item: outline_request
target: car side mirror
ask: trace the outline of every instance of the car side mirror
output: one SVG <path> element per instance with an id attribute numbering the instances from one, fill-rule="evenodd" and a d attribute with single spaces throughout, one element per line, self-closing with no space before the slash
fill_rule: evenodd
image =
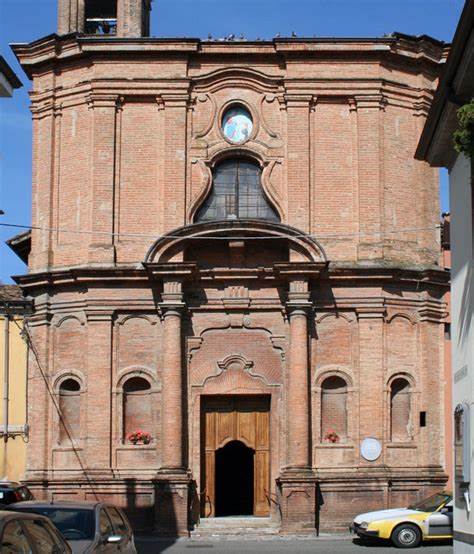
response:
<path id="1" fill-rule="evenodd" d="M 448 514 L 452 512 L 451 511 L 450 508 L 446 507 L 442 507 L 444 508 L 441 508 L 440 513 L 444 514 Z"/>
<path id="2" fill-rule="evenodd" d="M 110 544 L 118 544 L 122 542 L 123 540 L 123 539 L 122 535 L 109 535 L 107 538 L 107 542 Z"/>

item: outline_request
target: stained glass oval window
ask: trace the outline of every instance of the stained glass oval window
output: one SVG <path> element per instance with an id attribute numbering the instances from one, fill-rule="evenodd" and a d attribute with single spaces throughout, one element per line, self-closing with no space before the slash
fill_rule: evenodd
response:
<path id="1" fill-rule="evenodd" d="M 222 121 L 222 131 L 225 137 L 231 142 L 235 144 L 242 144 L 250 138 L 253 127 L 253 121 L 250 113 L 244 106 L 233 106 L 225 111 Z"/>

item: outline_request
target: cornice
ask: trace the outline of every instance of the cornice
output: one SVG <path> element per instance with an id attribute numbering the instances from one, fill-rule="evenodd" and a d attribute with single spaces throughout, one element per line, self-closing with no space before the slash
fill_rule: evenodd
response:
<path id="1" fill-rule="evenodd" d="M 40 290 L 50 287 L 61 286 L 83 286 L 87 284 L 106 283 L 128 284 L 130 286 L 151 286 L 151 279 L 160 282 L 165 278 L 173 275 L 190 280 L 195 279 L 212 284 L 217 281 L 244 279 L 270 281 L 284 280 L 304 275 L 316 283 L 322 281 L 345 285 L 349 282 L 364 284 L 365 282 L 378 283 L 383 286 L 389 283 L 398 284 L 409 284 L 422 290 L 428 287 L 449 289 L 450 273 L 444 269 L 428 268 L 420 268 L 340 266 L 333 262 L 327 266 L 323 264 L 275 264 L 275 267 L 261 268 L 243 268 L 235 270 L 215 270 L 199 269 L 198 264 L 182 263 L 172 264 L 146 264 L 145 268 L 136 266 L 113 268 L 78 267 L 72 268 L 64 268 L 47 272 L 38 272 L 14 277 L 14 279 L 25 291 Z"/>
<path id="2" fill-rule="evenodd" d="M 202 55 L 273 56 L 277 64 L 282 57 L 290 64 L 293 58 L 338 58 L 350 56 L 383 58 L 389 56 L 401 57 L 411 64 L 423 62 L 438 66 L 443 60 L 443 48 L 431 42 L 418 40 L 413 37 L 393 38 L 331 38 L 275 39 L 271 41 L 202 41 L 196 38 L 143 38 L 93 37 L 75 34 L 63 36 L 53 34 L 28 44 L 13 44 L 12 48 L 18 60 L 30 79 L 34 70 L 46 63 L 69 60 L 81 57 L 88 59 L 98 55 L 103 59 L 105 55 L 115 58 L 123 55 L 140 57 L 141 60 L 152 57 L 171 58 L 175 59 L 181 57 L 186 63 L 190 56 Z"/>

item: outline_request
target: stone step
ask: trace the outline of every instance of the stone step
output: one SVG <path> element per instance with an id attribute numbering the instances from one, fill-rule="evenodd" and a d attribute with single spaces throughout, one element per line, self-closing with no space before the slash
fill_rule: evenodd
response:
<path id="1" fill-rule="evenodd" d="M 278 534 L 278 529 L 273 522 L 269 518 L 259 517 L 217 517 L 215 518 L 203 518 L 191 533 L 191 537 L 196 537 L 229 536 L 233 535 L 237 536 L 248 535 L 274 535 Z"/>

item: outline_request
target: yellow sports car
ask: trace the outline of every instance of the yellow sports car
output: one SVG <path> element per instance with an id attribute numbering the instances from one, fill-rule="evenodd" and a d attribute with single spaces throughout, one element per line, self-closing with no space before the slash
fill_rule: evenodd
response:
<path id="1" fill-rule="evenodd" d="M 403 548 L 413 548 L 417 546 L 424 540 L 447 539 L 452 538 L 453 518 L 453 499 L 451 493 L 445 491 L 434 495 L 406 508 L 382 510 L 361 514 L 355 517 L 350 528 L 351 532 L 355 533 L 361 538 L 374 538 L 391 540 L 396 547 Z"/>

